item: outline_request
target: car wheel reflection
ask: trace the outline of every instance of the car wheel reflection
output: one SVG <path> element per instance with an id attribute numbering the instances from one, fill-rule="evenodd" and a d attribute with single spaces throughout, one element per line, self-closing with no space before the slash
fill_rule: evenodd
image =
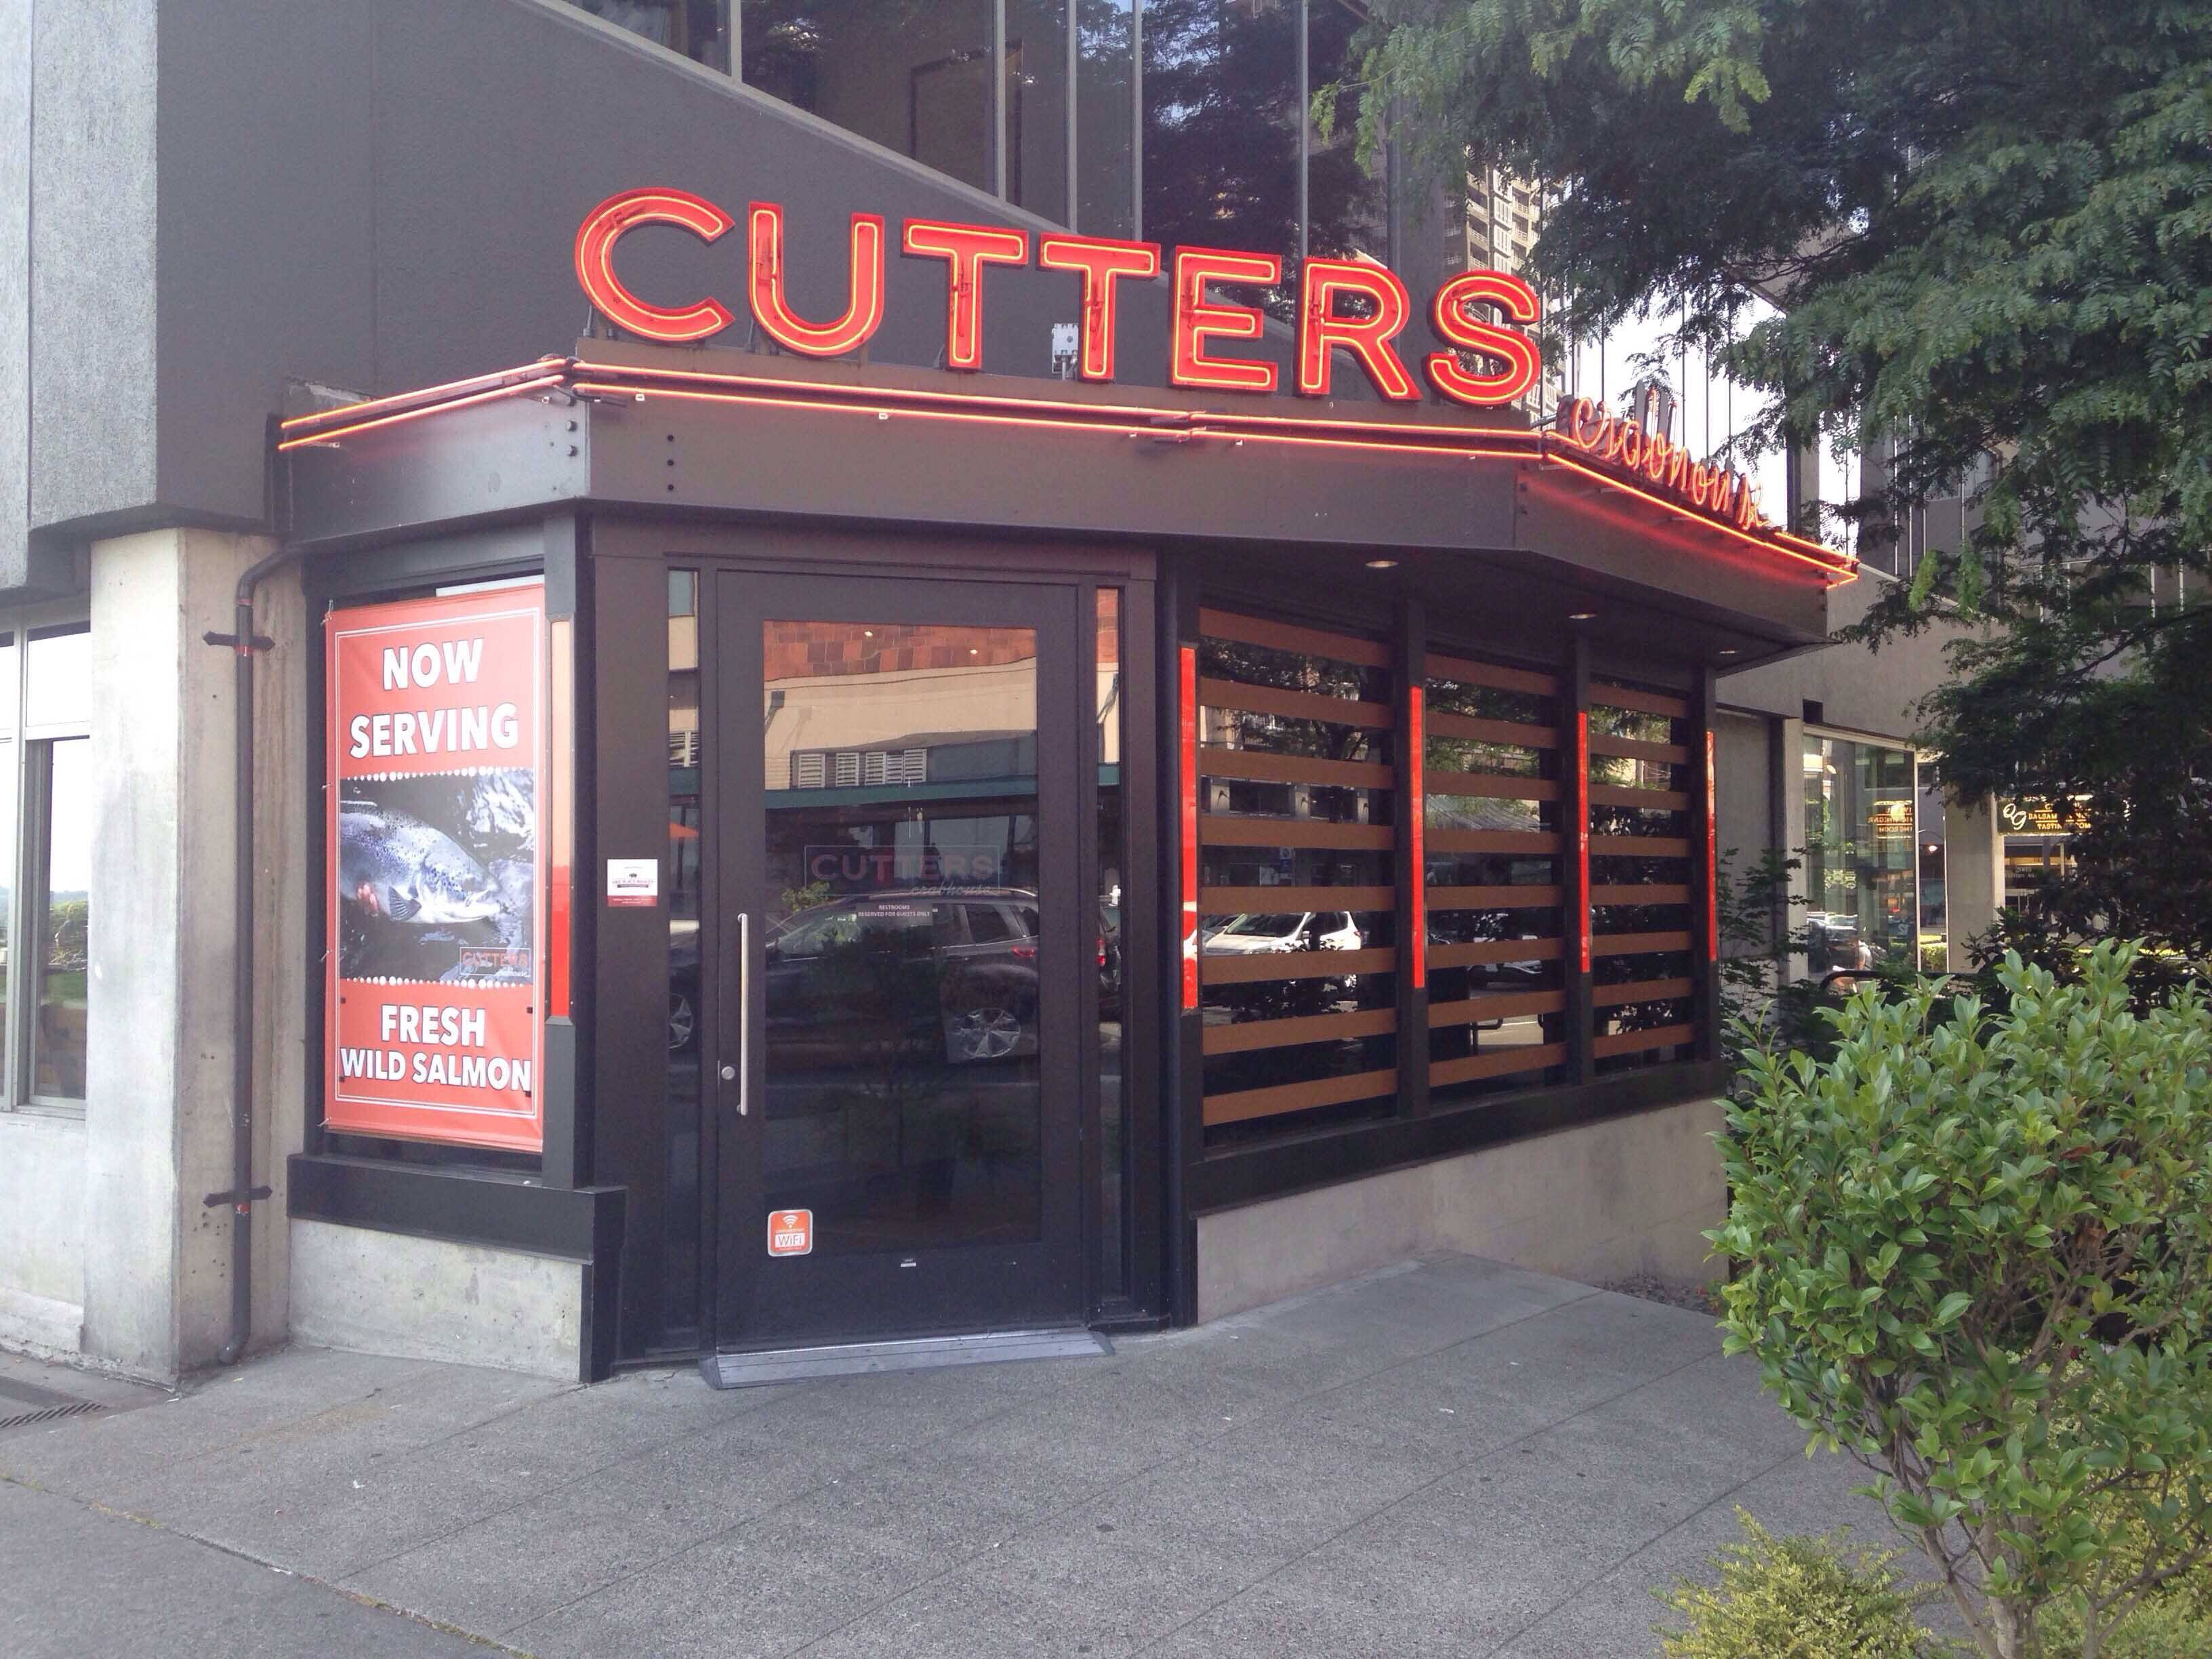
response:
<path id="1" fill-rule="evenodd" d="M 1022 1020 L 1015 1012 L 1001 1006 L 986 1005 L 947 1016 L 945 1032 L 946 1057 L 950 1063 L 959 1064 L 995 1060 L 1011 1056 L 1021 1045 L 1026 1033 Z"/>
<path id="2" fill-rule="evenodd" d="M 667 1047 L 670 1053 L 678 1053 L 690 1048 L 696 1036 L 696 1011 L 690 999 L 681 992 L 672 991 L 669 999 L 667 1032 Z"/>

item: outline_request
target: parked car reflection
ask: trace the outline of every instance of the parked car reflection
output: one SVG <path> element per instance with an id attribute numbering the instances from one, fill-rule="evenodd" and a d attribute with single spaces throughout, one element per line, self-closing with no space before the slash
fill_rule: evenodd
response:
<path id="1" fill-rule="evenodd" d="M 1352 914 L 1340 912 L 1242 913 L 1212 921 L 1201 931 L 1200 951 L 1204 956 L 1249 957 L 1310 951 L 1350 951 L 1363 949 L 1363 935 Z M 1319 1012 L 1358 989 L 1358 975 L 1347 973 L 1222 985 L 1209 989 L 1207 1001 L 1237 1020 L 1288 1018 Z"/>
<path id="2" fill-rule="evenodd" d="M 1037 896 L 1028 890 L 894 890 L 848 896 L 800 910 L 775 927 L 763 946 L 769 1048 L 775 1065 L 831 1069 L 875 1065 L 887 1059 L 964 1066 L 1036 1054 L 1037 1044 Z M 672 981 L 668 1041 L 672 1052 L 687 1048 L 696 1041 L 698 950 L 696 934 L 672 939 Z"/>

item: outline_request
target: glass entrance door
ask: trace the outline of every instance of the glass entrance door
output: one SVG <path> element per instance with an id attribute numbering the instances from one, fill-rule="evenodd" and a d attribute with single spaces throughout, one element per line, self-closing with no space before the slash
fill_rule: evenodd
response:
<path id="1" fill-rule="evenodd" d="M 721 1152 L 718 1346 L 733 1349 L 1075 1322 L 1083 1311 L 1079 1143 L 1085 1060 L 1077 1042 L 1082 933 L 1076 825 L 1079 742 L 1073 591 L 1044 586 L 726 573 L 714 579 L 720 751 L 720 1011 L 713 1069 Z"/>

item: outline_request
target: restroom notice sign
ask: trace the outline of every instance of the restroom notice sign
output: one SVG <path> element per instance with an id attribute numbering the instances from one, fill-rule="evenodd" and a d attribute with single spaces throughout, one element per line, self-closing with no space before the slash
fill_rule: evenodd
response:
<path id="1" fill-rule="evenodd" d="M 544 915 L 545 623 L 542 587 L 530 586 L 334 611 L 325 620 L 328 702 L 325 1127 L 342 1132 L 532 1152 L 541 1150 Z"/>

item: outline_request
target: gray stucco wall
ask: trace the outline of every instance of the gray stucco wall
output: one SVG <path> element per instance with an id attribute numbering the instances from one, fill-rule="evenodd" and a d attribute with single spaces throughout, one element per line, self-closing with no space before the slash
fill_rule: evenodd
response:
<path id="1" fill-rule="evenodd" d="M 1960 631 L 1956 626 L 1937 626 L 1909 638 L 1894 638 L 1876 652 L 1857 645 L 1835 646 L 1719 678 L 1718 699 L 1726 704 L 1798 720 L 1808 700 L 1822 703 L 1824 726 L 1890 738 L 1910 739 L 1920 727 L 1917 700 L 1948 678 L 1943 649 Z M 1830 628 L 1838 631 L 1861 620 L 1889 585 L 1891 579 L 1870 572 L 1830 593 Z"/>
<path id="2" fill-rule="evenodd" d="M 29 518 L 33 527 L 126 514 L 157 495 L 155 343 L 157 266 L 155 239 L 156 167 L 155 114 L 159 89 L 155 9 L 145 0 L 32 0 L 31 179 Z"/>
<path id="3" fill-rule="evenodd" d="M 32 0 L 0 0 L 0 585 L 14 586 L 7 573 L 21 569 L 26 555 L 29 506 L 29 410 L 30 326 L 29 317 L 31 124 L 33 99 Z"/>

